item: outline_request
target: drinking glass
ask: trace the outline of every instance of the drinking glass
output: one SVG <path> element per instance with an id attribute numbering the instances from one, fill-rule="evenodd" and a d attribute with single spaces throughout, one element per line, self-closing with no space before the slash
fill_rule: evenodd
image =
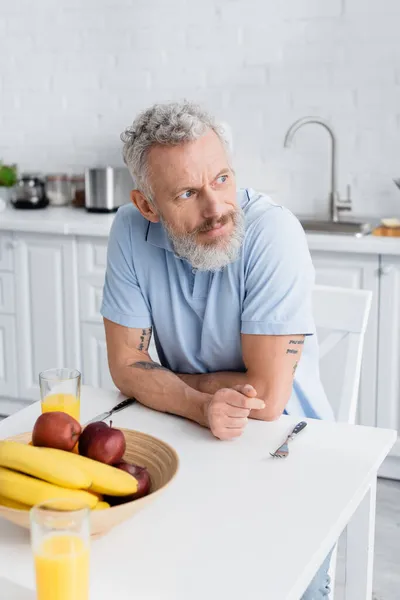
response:
<path id="1" fill-rule="evenodd" d="M 30 510 L 31 533 L 31 541 L 34 560 L 36 580 L 37 600 L 89 600 L 89 566 L 90 544 L 90 509 L 74 501 L 56 499 L 35 506 Z"/>
<path id="2" fill-rule="evenodd" d="M 44 371 L 39 374 L 42 413 L 53 411 L 61 411 L 67 413 L 78 421 L 80 420 L 80 402 L 81 374 L 78 370 L 65 368 L 55 368 Z"/>

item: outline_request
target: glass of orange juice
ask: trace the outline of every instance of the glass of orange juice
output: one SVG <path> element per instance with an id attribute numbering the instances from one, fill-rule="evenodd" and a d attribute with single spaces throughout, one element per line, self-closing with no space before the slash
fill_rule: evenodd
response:
<path id="1" fill-rule="evenodd" d="M 65 368 L 55 368 L 40 372 L 39 377 L 42 412 L 59 411 L 67 413 L 78 421 L 80 420 L 80 402 L 81 374 L 78 370 Z"/>
<path id="2" fill-rule="evenodd" d="M 67 500 L 53 500 L 33 507 L 30 512 L 31 528 L 31 540 L 34 560 L 36 579 L 37 600 L 89 600 L 89 565 L 90 543 L 90 512 L 89 508 Z"/>

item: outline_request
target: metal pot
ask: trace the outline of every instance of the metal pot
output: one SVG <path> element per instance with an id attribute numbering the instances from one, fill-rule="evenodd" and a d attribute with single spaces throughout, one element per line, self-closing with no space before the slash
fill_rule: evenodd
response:
<path id="1" fill-rule="evenodd" d="M 122 205 L 130 201 L 130 193 L 134 186 L 132 178 L 127 168 L 121 168 L 106 167 L 102 168 L 88 168 L 85 172 L 85 207 L 90 212 L 111 212 L 116 211 Z"/>

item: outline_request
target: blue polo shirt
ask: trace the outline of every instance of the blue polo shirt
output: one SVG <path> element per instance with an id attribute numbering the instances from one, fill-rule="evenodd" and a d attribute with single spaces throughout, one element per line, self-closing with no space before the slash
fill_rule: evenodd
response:
<path id="1" fill-rule="evenodd" d="M 275 204 L 266 196 L 249 189 L 240 189 L 238 193 L 238 202 L 244 211 L 246 228 L 244 241 L 239 259 L 217 272 L 196 271 L 186 260 L 175 256 L 170 240 L 161 223 L 149 223 L 133 205 L 125 205 L 118 210 L 110 233 L 106 275 L 101 313 L 107 319 L 130 328 L 152 328 L 160 363 L 174 372 L 185 373 L 203 373 L 221 371 L 245 371 L 241 348 L 241 334 L 274 335 L 306 334 L 303 353 L 297 369 L 291 397 L 285 410 L 290 414 L 316 418 L 332 419 L 333 414 L 319 378 L 318 349 L 311 303 L 314 272 L 304 232 L 298 220 L 285 208 Z"/>

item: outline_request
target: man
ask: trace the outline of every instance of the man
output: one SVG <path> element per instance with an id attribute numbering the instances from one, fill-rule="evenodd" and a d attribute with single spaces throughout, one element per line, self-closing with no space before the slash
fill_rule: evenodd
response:
<path id="1" fill-rule="evenodd" d="M 184 103 L 154 106 L 141 114 L 123 135 L 125 161 L 136 183 L 131 205 L 124 206 L 117 213 L 109 239 L 107 270 L 102 308 L 105 326 L 110 370 L 114 382 L 123 393 L 156 410 L 183 416 L 209 428 L 215 437 L 227 440 L 243 435 L 249 418 L 274 421 L 285 411 L 298 417 L 333 418 L 319 378 L 317 342 L 314 333 L 311 302 L 314 273 L 304 233 L 298 221 L 289 211 L 250 189 L 237 190 L 228 147 L 221 130 L 211 117 L 196 106 Z M 329 592 L 325 563 L 304 598 L 308 600 L 327 597 Z M 148 353 L 149 341 L 153 333 L 161 365 L 153 362 Z"/>

